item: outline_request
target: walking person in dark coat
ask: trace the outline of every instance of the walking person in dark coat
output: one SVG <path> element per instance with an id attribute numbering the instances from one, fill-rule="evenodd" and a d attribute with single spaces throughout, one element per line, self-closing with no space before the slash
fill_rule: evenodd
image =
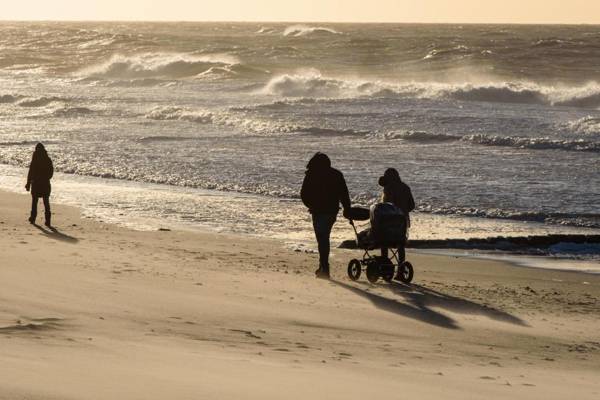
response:
<path id="1" fill-rule="evenodd" d="M 415 202 L 410 187 L 402 181 L 397 170 L 393 168 L 388 168 L 378 181 L 379 185 L 383 187 L 382 202 L 387 203 L 391 203 L 402 210 L 406 218 L 407 227 L 410 227 L 410 212 L 415 209 Z M 400 263 L 404 262 L 406 257 L 404 246 L 401 246 L 398 250 L 398 257 Z M 388 248 L 381 248 L 382 256 L 387 258 L 388 254 Z"/>
<path id="2" fill-rule="evenodd" d="M 330 279 L 329 265 L 330 239 L 330 234 L 340 208 L 340 202 L 344 209 L 349 209 L 351 204 L 348 189 L 343 174 L 339 171 L 331 167 L 331 162 L 328 156 L 318 151 L 308 163 L 301 191 L 301 199 L 312 215 L 312 220 L 319 251 L 319 269 L 315 272 L 318 278 Z"/>
<path id="3" fill-rule="evenodd" d="M 29 219 L 30 224 L 34 224 L 37 216 L 37 210 L 38 200 L 41 196 L 43 200 L 45 211 L 45 225 L 51 228 L 51 213 L 49 201 L 51 190 L 50 180 L 53 176 L 53 164 L 44 147 L 41 143 L 37 143 L 29 169 L 25 190 L 31 191 L 32 199 L 31 215 Z"/>

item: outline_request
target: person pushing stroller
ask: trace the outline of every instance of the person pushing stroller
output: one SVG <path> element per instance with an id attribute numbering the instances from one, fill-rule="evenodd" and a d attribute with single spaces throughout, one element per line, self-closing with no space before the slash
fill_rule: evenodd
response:
<path id="1" fill-rule="evenodd" d="M 317 278 L 330 279 L 329 257 L 330 249 L 330 236 L 332 228 L 337 218 L 341 203 L 345 211 L 351 206 L 348 189 L 343 175 L 339 170 L 332 168 L 330 159 L 325 153 L 317 152 L 308 162 L 305 175 L 300 194 L 303 202 L 311 213 L 313 226 L 318 245 L 319 257 L 319 267 L 315 272 Z"/>

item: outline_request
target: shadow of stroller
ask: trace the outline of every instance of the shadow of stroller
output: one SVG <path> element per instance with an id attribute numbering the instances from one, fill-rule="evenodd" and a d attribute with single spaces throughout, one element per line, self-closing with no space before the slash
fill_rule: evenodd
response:
<path id="1" fill-rule="evenodd" d="M 448 329 L 460 329 L 455 320 L 443 314 L 429 308 L 424 303 L 413 302 L 413 305 L 404 303 L 396 300 L 387 298 L 374 293 L 371 293 L 361 288 L 357 287 L 335 280 L 329 281 L 336 285 L 352 292 L 371 301 L 377 308 L 433 325 Z"/>
<path id="2" fill-rule="evenodd" d="M 476 315 L 482 315 L 491 319 L 521 326 L 529 326 L 526 322 L 519 318 L 507 312 L 491 307 L 473 302 L 469 300 L 453 296 L 416 284 L 411 284 L 407 285 L 395 282 L 390 285 L 385 285 L 393 292 L 400 295 L 416 306 L 425 308 L 433 306 L 445 309 L 449 311 L 465 314 Z"/>
<path id="3" fill-rule="evenodd" d="M 63 233 L 54 227 L 45 228 L 37 224 L 32 224 L 47 236 L 53 239 L 70 243 L 74 244 L 80 241 L 76 238 Z"/>

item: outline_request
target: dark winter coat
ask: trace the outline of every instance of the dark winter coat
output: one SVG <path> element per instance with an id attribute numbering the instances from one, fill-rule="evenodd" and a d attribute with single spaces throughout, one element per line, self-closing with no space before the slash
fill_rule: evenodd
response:
<path id="1" fill-rule="evenodd" d="M 391 203 L 402 210 L 404 214 L 408 216 L 410 212 L 415 209 L 415 202 L 410 187 L 402 181 L 394 181 L 386 184 L 383 188 L 382 202 L 386 202 Z"/>
<path id="2" fill-rule="evenodd" d="M 27 180 L 27 184 L 31 186 L 31 194 L 35 197 L 40 197 L 49 196 L 51 192 L 51 187 L 50 180 L 53 176 L 54 169 L 52 161 L 44 150 L 34 152 L 30 166 Z"/>
<path id="3" fill-rule="evenodd" d="M 326 166 L 322 168 L 308 168 L 303 183 L 301 191 L 301 198 L 304 203 L 312 214 L 338 214 L 340 202 L 345 209 L 350 208 L 350 199 L 348 189 L 343 175 L 339 170 Z"/>

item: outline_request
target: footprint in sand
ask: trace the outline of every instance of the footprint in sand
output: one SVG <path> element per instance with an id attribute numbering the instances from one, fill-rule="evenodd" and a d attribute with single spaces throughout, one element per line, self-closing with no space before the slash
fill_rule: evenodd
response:
<path id="1" fill-rule="evenodd" d="M 256 339 L 261 339 L 261 337 L 252 333 L 253 332 L 248 330 L 234 329 L 229 329 L 229 331 L 234 332 L 242 333 L 246 335 L 248 337 Z"/>
<path id="2" fill-rule="evenodd" d="M 38 332 L 44 331 L 55 330 L 60 328 L 60 322 L 63 320 L 59 318 L 35 318 L 31 319 L 25 319 L 28 321 L 24 321 L 20 319 L 16 320 L 15 324 L 6 326 L 0 326 L 0 334 L 15 334 L 20 333 L 29 334 L 35 332 L 40 333 Z"/>

